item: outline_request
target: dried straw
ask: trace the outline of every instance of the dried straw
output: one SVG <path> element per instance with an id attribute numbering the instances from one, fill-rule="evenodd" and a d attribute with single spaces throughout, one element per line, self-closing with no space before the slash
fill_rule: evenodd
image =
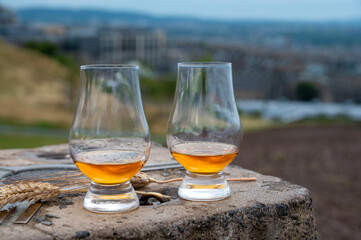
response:
<path id="1" fill-rule="evenodd" d="M 15 185 L 14 184 L 6 185 L 0 188 L 0 209 L 7 204 L 13 204 L 17 202 L 21 202 L 27 200 L 30 202 L 32 200 L 35 202 L 42 200 L 46 201 L 47 200 L 58 195 L 61 191 L 60 188 L 49 183 L 37 182 L 29 182 L 25 183 L 19 183 Z"/>
<path id="2" fill-rule="evenodd" d="M 68 175 L 67 177 L 82 177 L 79 179 L 78 178 L 75 185 L 70 183 L 56 183 L 52 184 L 47 182 L 40 182 L 39 180 L 43 181 L 50 180 L 54 180 L 54 177 L 40 179 L 35 182 L 33 182 L 37 180 L 25 180 L 21 181 L 11 184 L 3 185 L 0 189 L 0 210 L 7 204 L 12 204 L 23 201 L 27 200 L 29 202 L 31 201 L 36 202 L 41 200 L 45 201 L 49 199 L 57 196 L 61 193 L 82 192 L 87 190 L 87 184 L 91 181 L 81 173 L 77 173 L 73 175 Z M 178 178 L 166 180 L 157 180 L 148 176 L 148 175 L 142 172 L 138 172 L 130 181 L 134 188 L 136 189 L 147 186 L 151 183 L 166 183 L 178 181 L 182 181 L 182 178 Z M 257 178 L 230 178 L 232 179 L 227 179 L 227 181 L 255 181 Z M 144 192 L 137 192 L 140 194 L 144 194 Z M 84 176 L 83 180 L 82 176 Z"/>
<path id="3" fill-rule="evenodd" d="M 181 181 L 184 179 L 182 178 L 177 178 L 165 180 L 158 180 L 150 177 L 146 174 L 143 172 L 138 172 L 133 178 L 132 177 L 130 181 L 134 188 L 139 188 L 144 187 L 150 184 L 151 183 L 159 183 L 159 184 L 172 182 Z M 227 181 L 256 181 L 256 178 L 254 177 L 250 177 L 252 178 L 228 178 Z"/>

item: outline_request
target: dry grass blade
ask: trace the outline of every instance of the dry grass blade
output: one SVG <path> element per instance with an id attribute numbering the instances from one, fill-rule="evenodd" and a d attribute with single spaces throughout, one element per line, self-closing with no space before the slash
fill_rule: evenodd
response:
<path id="1" fill-rule="evenodd" d="M 157 199 L 160 203 L 163 203 L 167 202 L 171 200 L 171 197 L 167 195 L 164 195 L 160 193 L 154 192 L 150 192 L 136 191 L 137 194 L 142 196 L 140 200 L 147 200 L 152 197 Z"/>
<path id="2" fill-rule="evenodd" d="M 165 180 L 158 180 L 150 178 L 152 181 L 153 182 L 162 184 L 160 183 L 167 183 L 172 182 L 181 181 L 184 179 L 182 178 L 177 178 Z M 240 182 L 245 181 L 245 182 L 248 181 L 256 181 L 256 178 L 252 177 L 253 178 L 228 178 L 227 181 L 236 181 Z"/>
<path id="3" fill-rule="evenodd" d="M 7 204 L 12 204 L 26 200 L 30 202 L 32 200 L 35 202 L 42 200 L 46 201 L 47 200 L 58 195 L 61 191 L 60 188 L 49 183 L 37 182 L 29 182 L 25 183 L 22 183 L 6 185 L 0 188 L 0 208 L 4 207 Z"/>
<path id="4" fill-rule="evenodd" d="M 183 178 L 177 178 L 165 180 L 159 180 L 149 177 L 146 173 L 142 172 L 138 172 L 130 181 L 133 186 L 135 189 L 147 186 L 148 185 L 151 183 L 158 183 L 158 184 L 174 182 L 183 180 Z M 256 181 L 256 178 L 254 177 L 250 177 L 252 178 L 228 178 L 227 181 L 238 181 L 242 182 L 252 181 Z"/>
<path id="5" fill-rule="evenodd" d="M 62 178 L 56 177 L 54 178 L 50 177 L 45 179 L 55 181 L 55 183 L 41 182 L 43 179 L 33 180 L 33 183 L 26 180 L 21 181 L 11 184 L 4 185 L 0 187 L 0 210 L 7 204 L 13 204 L 18 202 L 29 201 L 27 202 L 33 201 L 34 203 L 40 200 L 45 201 L 62 193 L 71 193 L 87 191 L 90 180 L 80 173 L 71 173 L 71 174 Z M 138 172 L 130 181 L 135 189 L 147 186 L 151 183 L 166 183 L 178 181 L 182 181 L 182 178 L 178 178 L 166 180 L 158 180 L 150 177 L 146 174 L 142 172 Z M 234 178 L 226 180 L 230 181 L 255 181 L 257 178 Z M 72 184 L 74 176 L 76 179 L 76 184 Z"/>

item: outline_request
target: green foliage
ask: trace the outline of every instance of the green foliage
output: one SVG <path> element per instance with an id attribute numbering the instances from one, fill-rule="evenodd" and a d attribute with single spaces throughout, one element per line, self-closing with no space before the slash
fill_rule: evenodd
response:
<path id="1" fill-rule="evenodd" d="M 69 57 L 59 51 L 58 46 L 50 42 L 35 42 L 31 41 L 29 42 L 28 42 L 24 45 L 26 48 L 34 50 L 57 60 L 60 64 L 67 66 L 69 66 L 75 64 Z"/>
<path id="2" fill-rule="evenodd" d="M 73 87 L 76 86 L 77 82 L 79 69 L 79 65 L 71 58 L 59 50 L 58 46 L 53 43 L 49 42 L 38 42 L 30 41 L 26 43 L 25 43 L 24 47 L 36 51 L 56 60 L 59 63 L 68 69 L 68 75 L 65 80 L 70 83 Z M 74 95 L 73 90 L 71 90 L 69 95 Z"/>
<path id="3" fill-rule="evenodd" d="M 15 120 L 11 119 L 1 118 L 0 121 L 0 125 L 8 125 L 14 127 L 26 127 L 38 129 L 53 129 L 68 130 L 70 126 L 62 125 L 55 123 L 52 122 L 38 121 L 30 123 L 25 123 L 19 122 Z"/>
<path id="4" fill-rule="evenodd" d="M 151 136 L 152 142 L 155 142 L 160 144 L 165 147 L 167 147 L 166 136 L 164 135 L 158 135 L 152 134 Z"/>
<path id="5" fill-rule="evenodd" d="M 49 56 L 53 57 L 57 55 L 58 50 L 56 45 L 52 43 L 48 42 L 41 42 L 43 43 L 31 41 L 29 42 L 27 42 L 24 46 L 27 48 L 37 51 L 46 55 Z"/>
<path id="6" fill-rule="evenodd" d="M 140 80 L 141 93 L 142 93 L 143 100 L 147 100 L 158 101 L 166 100 L 167 101 L 173 99 L 174 94 L 176 86 L 176 76 L 172 75 L 168 75 L 166 76 L 160 77 L 156 79 L 148 77 L 141 77 Z"/>
<path id="7" fill-rule="evenodd" d="M 194 60 L 197 62 L 209 62 L 213 61 L 212 56 L 213 55 L 209 52 L 206 52 L 201 58 Z"/>
<path id="8" fill-rule="evenodd" d="M 305 119 L 294 122 L 289 124 L 289 125 L 294 126 L 292 125 L 299 126 L 313 126 L 332 125 L 348 125 L 352 124 L 360 125 L 361 123 L 355 120 L 354 120 L 347 116 L 343 115 L 339 115 L 331 118 L 326 116 L 322 114 L 320 114 L 320 115 L 314 118 Z"/>
<path id="9" fill-rule="evenodd" d="M 75 62 L 70 58 L 64 54 L 59 50 L 58 46 L 50 42 L 38 42 L 30 41 L 25 44 L 24 47 L 34 50 L 57 60 L 59 63 L 65 66 L 71 66 L 75 64 Z"/>
<path id="10" fill-rule="evenodd" d="M 34 136 L 19 134 L 0 134 L 0 149 L 21 148 L 27 148 L 38 147 L 46 145 L 65 143 L 67 143 L 67 138 L 48 137 L 46 136 Z"/>
<path id="11" fill-rule="evenodd" d="M 306 101 L 310 101 L 313 99 L 317 98 L 319 95 L 319 91 L 317 87 L 313 84 L 309 82 L 302 82 L 298 83 L 295 89 L 296 98 L 297 100 Z"/>

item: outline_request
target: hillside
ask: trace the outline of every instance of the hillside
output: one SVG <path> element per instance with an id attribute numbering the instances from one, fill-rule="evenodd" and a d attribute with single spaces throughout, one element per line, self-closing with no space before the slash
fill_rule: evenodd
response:
<path id="1" fill-rule="evenodd" d="M 67 129 L 69 128 L 73 115 L 76 91 L 77 87 L 71 87 L 69 82 L 78 82 L 78 70 L 74 73 L 54 60 L 39 53 L 27 49 L 16 47 L 0 40 L 0 124 L 6 124 L 22 126 L 24 125 L 32 127 L 60 125 Z M 145 113 L 151 130 L 153 140 L 165 144 L 166 127 L 171 108 L 172 99 L 160 94 L 160 82 L 150 82 L 141 77 L 142 96 Z M 9 143 L 10 139 L 9 135 L 4 136 L 2 141 L 0 128 L 0 148 L 19 147 L 31 147 L 50 143 L 48 138 L 34 145 L 34 138 L 19 146 L 19 140 L 25 140 L 23 136 L 31 134 L 36 136 L 41 135 L 38 128 L 34 129 L 27 129 L 28 134 L 25 130 L 17 132 L 13 142 Z M 242 116 L 242 121 L 245 127 L 244 131 L 268 128 L 274 125 L 272 122 L 252 117 Z M 150 88 L 156 91 L 155 95 L 162 98 L 154 102 L 152 97 L 145 94 Z M 7 126 L 6 128 L 6 132 L 10 132 Z M 171 88 L 172 95 L 174 90 Z M 167 85 L 163 89 L 166 87 L 172 87 Z"/>
<path id="2" fill-rule="evenodd" d="M 70 96 L 69 92 L 70 88 L 68 79 L 70 75 L 67 69 L 62 66 L 54 60 L 33 51 L 16 47 L 2 41 L 0 42 L 0 120 L 12 121 L 29 124 L 43 122 L 48 122 L 59 125 L 69 125 L 72 118 L 72 111 L 70 108 Z"/>

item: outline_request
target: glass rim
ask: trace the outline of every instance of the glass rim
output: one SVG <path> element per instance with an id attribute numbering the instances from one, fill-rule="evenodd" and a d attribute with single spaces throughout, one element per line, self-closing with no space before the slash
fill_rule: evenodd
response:
<path id="1" fill-rule="evenodd" d="M 97 70 L 114 69 L 139 69 L 139 66 L 130 64 L 91 64 L 89 65 L 81 65 L 80 68 L 82 70 Z"/>
<path id="2" fill-rule="evenodd" d="M 230 66 L 233 64 L 230 62 L 180 62 L 179 64 L 178 62 L 178 67 L 219 67 Z"/>

